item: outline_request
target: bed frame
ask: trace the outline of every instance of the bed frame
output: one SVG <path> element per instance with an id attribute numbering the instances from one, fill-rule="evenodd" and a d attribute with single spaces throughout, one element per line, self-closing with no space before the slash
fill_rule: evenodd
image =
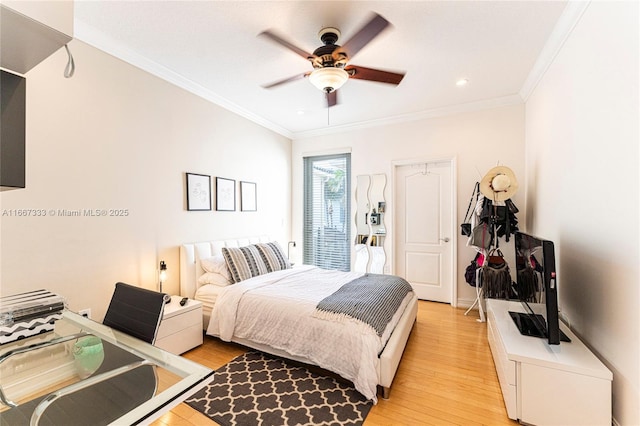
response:
<path id="1" fill-rule="evenodd" d="M 204 271 L 200 263 L 200 259 L 221 254 L 222 247 L 240 247 L 261 242 L 267 242 L 271 241 L 267 235 L 255 237 L 182 244 L 180 248 L 180 288 L 181 296 L 193 298 L 198 287 L 197 279 Z M 378 372 L 378 385 L 381 390 L 381 396 L 385 399 L 389 398 L 390 388 L 398 367 L 411 331 L 416 320 L 418 305 L 416 296 L 407 306 L 388 342 L 380 356 L 380 360 Z M 268 353 L 308 364 L 313 364 L 310 360 L 300 357 L 296 357 L 279 350 L 242 339 L 232 338 L 233 342 Z M 209 322 L 208 314 L 203 323 L 205 331 Z"/>

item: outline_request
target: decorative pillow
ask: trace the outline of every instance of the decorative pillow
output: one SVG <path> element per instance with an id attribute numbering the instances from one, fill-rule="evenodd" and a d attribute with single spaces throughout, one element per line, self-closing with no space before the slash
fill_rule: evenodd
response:
<path id="1" fill-rule="evenodd" d="M 227 286 L 233 284 L 233 283 L 229 277 L 222 274 L 209 272 L 206 272 L 198 278 L 198 284 L 202 285 L 211 284 L 218 286 Z M 226 268 L 226 263 L 225 266 Z"/>
<path id="2" fill-rule="evenodd" d="M 269 243 L 259 243 L 255 245 L 258 249 L 263 260 L 267 267 L 269 272 L 272 272 L 285 269 L 290 269 L 291 265 L 278 242 L 274 241 Z"/>
<path id="3" fill-rule="evenodd" d="M 228 267 L 233 282 L 235 283 L 257 276 L 268 273 L 268 269 L 255 245 L 250 245 L 245 247 L 235 248 L 222 248 L 222 253 Z"/>
<path id="4" fill-rule="evenodd" d="M 215 256 L 201 259 L 200 261 L 201 265 L 205 272 L 210 273 L 219 274 L 226 278 L 227 280 L 231 281 L 231 275 L 227 266 L 225 259 L 222 255 L 217 255 Z"/>

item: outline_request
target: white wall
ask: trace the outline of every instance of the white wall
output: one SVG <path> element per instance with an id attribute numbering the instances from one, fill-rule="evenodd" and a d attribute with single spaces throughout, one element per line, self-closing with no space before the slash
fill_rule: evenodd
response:
<path id="1" fill-rule="evenodd" d="M 491 168 L 499 163 L 513 169 L 516 175 L 524 177 L 524 105 L 517 105 L 396 124 L 294 140 L 292 156 L 293 196 L 292 234 L 297 241 L 302 241 L 303 181 L 302 158 L 307 155 L 335 149 L 350 149 L 352 160 L 352 194 L 355 194 L 356 176 L 364 174 L 386 173 L 388 181 L 385 194 L 388 205 L 385 220 L 388 236 L 385 242 L 385 248 L 388 257 L 392 256 L 393 222 L 391 202 L 393 198 L 390 180 L 393 171 L 392 161 L 414 159 L 421 161 L 455 156 L 457 167 L 457 219 L 453 237 L 457 244 L 457 274 L 458 302 L 461 306 L 470 305 L 475 298 L 475 290 L 464 281 L 464 270 L 475 254 L 474 250 L 466 246 L 466 238 L 459 234 L 459 224 L 463 219 L 474 184 Z M 524 196 L 519 193 L 514 198 L 515 204 L 524 208 Z M 352 201 L 352 215 L 355 214 L 355 197 Z M 301 257 L 301 246 L 296 254 Z M 519 215 L 520 221 L 524 222 L 524 217 Z"/>
<path id="2" fill-rule="evenodd" d="M 101 320 L 117 280 L 155 289 L 158 260 L 166 260 L 169 270 L 169 278 L 164 290 L 176 294 L 179 290 L 179 244 L 184 242 L 267 234 L 286 244 L 290 231 L 291 141 L 283 137 L 81 42 L 73 41 L 71 45 L 77 68 L 73 79 L 62 78 L 67 55 L 62 49 L 27 74 L 27 189 L 1 192 L 1 225 L 1 292 L 5 295 L 44 287 L 65 296 L 72 309 L 92 308 L 94 318 Z M 258 212 L 235 212 L 186 212 L 185 172 L 198 173 L 257 183 Z M 52 217 L 49 212 L 62 209 L 128 209 L 127 217 Z M 17 217 L 8 215 L 15 209 L 45 209 L 47 217 Z"/>
<path id="3" fill-rule="evenodd" d="M 560 307 L 569 319 L 571 326 L 604 361 L 613 372 L 613 415 L 619 425 L 640 425 L 640 356 L 639 225 L 639 100 L 639 8 L 637 2 L 592 2 L 526 104 L 526 183 L 528 230 L 556 242 Z"/>

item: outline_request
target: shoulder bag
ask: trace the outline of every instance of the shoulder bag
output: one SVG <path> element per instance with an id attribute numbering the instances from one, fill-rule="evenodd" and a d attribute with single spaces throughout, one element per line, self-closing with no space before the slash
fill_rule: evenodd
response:
<path id="1" fill-rule="evenodd" d="M 461 234 L 464 236 L 471 236 L 471 225 L 470 221 L 471 217 L 471 213 L 470 215 L 472 205 L 474 205 L 474 197 L 477 201 L 479 194 L 479 182 L 476 182 L 472 194 L 467 211 L 463 220 L 463 223 L 459 226 L 461 226 Z"/>

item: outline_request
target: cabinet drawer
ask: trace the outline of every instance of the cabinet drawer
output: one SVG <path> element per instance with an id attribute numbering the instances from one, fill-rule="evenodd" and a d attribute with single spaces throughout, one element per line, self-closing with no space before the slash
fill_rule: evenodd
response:
<path id="1" fill-rule="evenodd" d="M 202 309 L 198 308 L 162 320 L 157 335 L 157 340 L 184 330 L 186 328 L 193 326 L 198 326 L 202 330 Z"/>
<path id="2" fill-rule="evenodd" d="M 519 384 L 519 396 L 521 407 L 520 420 L 524 423 L 542 425 L 611 425 L 611 381 L 604 379 L 536 365 L 521 363 L 521 380 Z"/>
<path id="3" fill-rule="evenodd" d="M 490 347 L 493 355 L 496 368 L 500 381 L 504 380 L 506 384 L 516 386 L 516 362 L 508 360 L 506 350 L 494 325 L 492 320 L 487 322 L 488 338 Z"/>
<path id="4" fill-rule="evenodd" d="M 203 343 L 203 333 L 201 325 L 197 324 L 180 330 L 180 332 L 169 335 L 165 337 L 156 339 L 155 346 L 175 354 L 179 355 Z"/>

